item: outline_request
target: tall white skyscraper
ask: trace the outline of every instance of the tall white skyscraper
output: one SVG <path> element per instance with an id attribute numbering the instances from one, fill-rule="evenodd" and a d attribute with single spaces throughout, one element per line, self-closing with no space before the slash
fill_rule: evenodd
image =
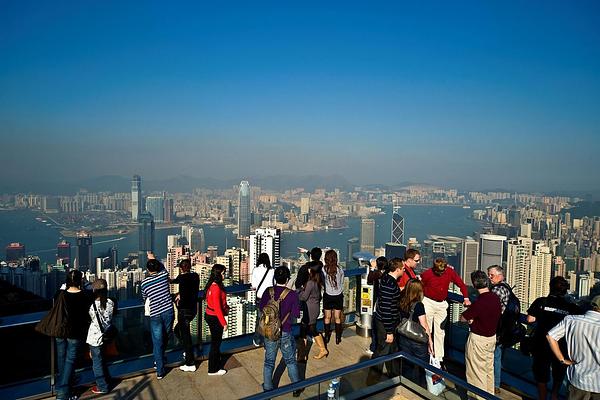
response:
<path id="1" fill-rule="evenodd" d="M 141 196 L 141 177 L 138 175 L 134 175 L 132 179 L 131 198 L 131 209 L 132 221 L 137 222 L 140 214 L 142 210 L 142 204 L 143 202 Z"/>
<path id="2" fill-rule="evenodd" d="M 251 213 L 250 206 L 251 203 L 250 198 L 250 187 L 248 181 L 241 181 L 239 190 L 238 209 L 238 237 L 248 237 L 250 234 L 250 225 L 251 227 L 250 214 Z"/>
<path id="3" fill-rule="evenodd" d="M 513 291 L 523 306 L 528 304 L 530 285 L 531 258 L 532 252 L 533 242 L 530 238 L 520 237 L 517 239 L 508 241 L 507 248 L 507 257 L 505 273 L 508 284 L 513 287 Z"/>
<path id="4" fill-rule="evenodd" d="M 198 251 L 203 253 L 205 246 L 205 241 L 204 230 L 201 228 L 193 227 L 189 225 L 183 225 L 182 228 L 182 235 L 186 240 L 187 244 L 192 252 Z"/>
<path id="5" fill-rule="evenodd" d="M 469 238 L 462 241 L 461 256 L 461 272 L 462 278 L 465 283 L 470 284 L 471 280 L 470 276 L 472 272 L 480 269 L 479 264 L 479 242 L 475 240 Z"/>
<path id="6" fill-rule="evenodd" d="M 529 306 L 536 298 L 549 295 L 549 286 L 552 270 L 552 254 L 549 246 L 543 243 L 535 243 L 533 253 L 531 257 L 531 265 L 529 281 L 530 281 L 528 298 L 526 302 Z"/>
<path id="7" fill-rule="evenodd" d="M 504 250 L 504 245 L 508 237 L 498 235 L 482 234 L 480 237 L 480 260 L 479 265 L 482 270 L 487 270 L 488 267 L 492 265 L 498 265 L 502 266 L 505 259 Z"/>
<path id="8" fill-rule="evenodd" d="M 266 253 L 269 255 L 272 267 L 280 266 L 281 261 L 280 256 L 280 239 L 281 233 L 280 229 L 270 228 L 257 228 L 254 234 L 250 235 L 249 252 L 249 257 L 248 274 L 251 276 L 253 270 L 256 266 L 256 262 L 260 253 Z"/>
<path id="9" fill-rule="evenodd" d="M 306 196 L 301 198 L 301 214 L 305 215 L 309 214 L 310 210 L 310 197 Z"/>

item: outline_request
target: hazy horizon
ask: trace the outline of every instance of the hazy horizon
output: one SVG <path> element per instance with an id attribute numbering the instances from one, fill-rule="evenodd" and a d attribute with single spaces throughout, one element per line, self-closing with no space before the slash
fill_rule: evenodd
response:
<path id="1" fill-rule="evenodd" d="M 278 3 L 225 5 L 126 1 L 93 3 L 70 2 L 54 3 L 4 2 L 0 18 L 0 134 L 3 147 L 0 189 L 24 182 L 73 182 L 109 175 L 128 177 L 137 173 L 152 181 L 182 176 L 231 180 L 247 177 L 337 175 L 356 185 L 378 183 L 391 185 L 408 181 L 470 190 L 498 188 L 522 191 L 594 191 L 600 188 L 596 159 L 600 143 L 600 2 L 448 3 L 400 4 L 395 2 L 369 5 L 351 2 L 295 7 Z"/>

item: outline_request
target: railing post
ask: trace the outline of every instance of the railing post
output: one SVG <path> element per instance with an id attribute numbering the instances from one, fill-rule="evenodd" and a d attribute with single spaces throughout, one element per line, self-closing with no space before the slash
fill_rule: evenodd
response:
<path id="1" fill-rule="evenodd" d="M 51 343 L 50 347 L 51 353 L 50 357 L 51 367 L 50 380 L 51 390 L 51 394 L 54 395 L 55 393 L 55 388 L 56 384 L 55 379 L 55 339 L 52 337 L 50 337 L 50 343 Z"/>

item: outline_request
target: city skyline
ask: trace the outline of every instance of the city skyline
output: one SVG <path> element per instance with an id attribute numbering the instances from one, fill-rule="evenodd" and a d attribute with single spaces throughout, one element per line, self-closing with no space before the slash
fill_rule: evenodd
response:
<path id="1" fill-rule="evenodd" d="M 278 174 L 304 176 L 326 173 L 340 176 L 357 185 L 411 181 L 466 189 L 485 188 L 532 191 L 583 190 L 600 187 L 594 161 L 600 147 L 598 107 L 600 103 L 600 29 L 597 19 L 600 7 L 596 2 L 497 3 L 429 4 L 335 4 L 314 9 L 278 5 L 225 7 L 190 3 L 171 8 L 161 3 L 83 4 L 74 2 L 57 5 L 12 2 L 4 5 L 0 18 L 0 48 L 7 56 L 0 67 L 0 135 L 5 149 L 0 185 L 8 187 L 20 182 L 71 182 L 95 176 L 116 175 L 130 176 L 139 173 L 151 179 L 170 179 L 174 174 L 162 165 L 168 162 L 182 175 L 218 179 L 240 179 Z"/>

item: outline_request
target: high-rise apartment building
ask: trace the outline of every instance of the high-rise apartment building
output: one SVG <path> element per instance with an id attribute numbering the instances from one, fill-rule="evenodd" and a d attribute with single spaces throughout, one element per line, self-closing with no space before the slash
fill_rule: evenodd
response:
<path id="1" fill-rule="evenodd" d="M 164 198 L 161 196 L 150 196 L 146 198 L 146 211 L 152 214 L 155 223 L 158 222 L 164 222 Z"/>
<path id="2" fill-rule="evenodd" d="M 205 247 L 205 241 L 204 230 L 201 228 L 193 227 L 189 225 L 184 225 L 182 227 L 182 231 L 181 235 L 185 238 L 187 246 L 188 245 L 192 252 L 197 252 L 195 251 L 203 252 Z"/>
<path id="3" fill-rule="evenodd" d="M 533 253 L 531 257 L 531 264 L 529 280 L 529 292 L 525 304 L 530 305 L 536 299 L 540 297 L 547 296 L 549 293 L 549 285 L 552 274 L 552 260 L 553 256 L 551 252 L 550 247 L 543 243 L 533 243 Z"/>
<path id="4" fill-rule="evenodd" d="M 404 223 L 404 219 L 399 213 L 399 207 L 394 207 L 392 216 L 391 239 L 391 243 L 395 243 L 404 244 L 404 234 L 405 230 Z"/>
<path id="5" fill-rule="evenodd" d="M 479 242 L 475 240 L 468 238 L 462 241 L 461 256 L 461 272 L 462 278 L 465 283 L 470 284 L 471 282 L 471 273 L 475 271 L 480 269 L 479 264 Z"/>
<path id="6" fill-rule="evenodd" d="M 301 214 L 306 215 L 308 215 L 310 211 L 310 197 L 302 197 L 301 200 Z"/>
<path id="7" fill-rule="evenodd" d="M 238 211 L 238 237 L 248 237 L 250 234 L 251 219 L 250 196 L 250 186 L 248 181 L 242 181 L 239 188 Z"/>
<path id="8" fill-rule="evenodd" d="M 347 252 L 346 263 L 347 265 L 353 261 L 353 257 L 352 259 L 353 254 L 360 251 L 360 243 L 359 238 L 355 237 L 354 237 L 347 240 Z"/>
<path id="9" fill-rule="evenodd" d="M 140 268 L 145 268 L 147 260 L 147 251 L 151 251 L 154 252 L 155 242 L 155 229 L 154 220 L 152 214 L 147 212 L 143 212 L 139 214 L 138 223 L 138 233 L 139 237 L 138 256 L 138 264 Z"/>
<path id="10" fill-rule="evenodd" d="M 186 254 L 185 247 L 180 245 L 176 241 L 175 246 L 169 246 L 167 249 L 167 254 L 165 266 L 166 269 L 169 274 L 169 279 L 174 279 L 180 274 L 180 270 L 178 267 L 178 263 L 184 256 Z M 176 293 L 179 291 L 178 284 L 170 284 L 171 293 Z M 173 236 L 179 236 L 178 234 Z"/>
<path id="11" fill-rule="evenodd" d="M 504 249 L 507 238 L 506 236 L 486 234 L 482 234 L 480 237 L 480 252 L 479 265 L 482 270 L 487 270 L 488 267 L 492 265 L 498 265 L 503 266 L 505 261 L 505 253 Z"/>
<path id="12" fill-rule="evenodd" d="M 131 196 L 131 209 L 132 221 L 137 222 L 140 214 L 142 210 L 142 205 L 143 201 L 141 195 L 141 177 L 138 175 L 134 175 L 132 179 Z"/>
<path id="13" fill-rule="evenodd" d="M 242 265 L 248 256 L 248 252 L 244 250 L 239 248 L 234 247 L 226 250 L 223 256 L 228 259 L 229 271 L 228 275 L 232 280 L 234 284 L 236 284 L 250 281 L 250 277 L 243 275 L 242 270 Z"/>
<path id="14" fill-rule="evenodd" d="M 248 272 L 250 276 L 253 270 L 256 266 L 256 262 L 260 253 L 267 253 L 270 258 L 272 267 L 276 267 L 281 265 L 280 252 L 280 239 L 281 233 L 280 229 L 270 228 L 257 228 L 254 234 L 250 235 L 250 239 L 248 257 L 249 259 Z"/>
<path id="15" fill-rule="evenodd" d="M 514 293 L 523 305 L 528 304 L 530 283 L 531 257 L 532 253 L 533 241 L 529 238 L 520 237 L 507 242 L 505 277 L 508 283 L 512 287 Z"/>
<path id="16" fill-rule="evenodd" d="M 361 252 L 368 252 L 374 255 L 375 251 L 375 223 L 374 219 L 368 218 L 364 218 L 361 222 Z"/>

